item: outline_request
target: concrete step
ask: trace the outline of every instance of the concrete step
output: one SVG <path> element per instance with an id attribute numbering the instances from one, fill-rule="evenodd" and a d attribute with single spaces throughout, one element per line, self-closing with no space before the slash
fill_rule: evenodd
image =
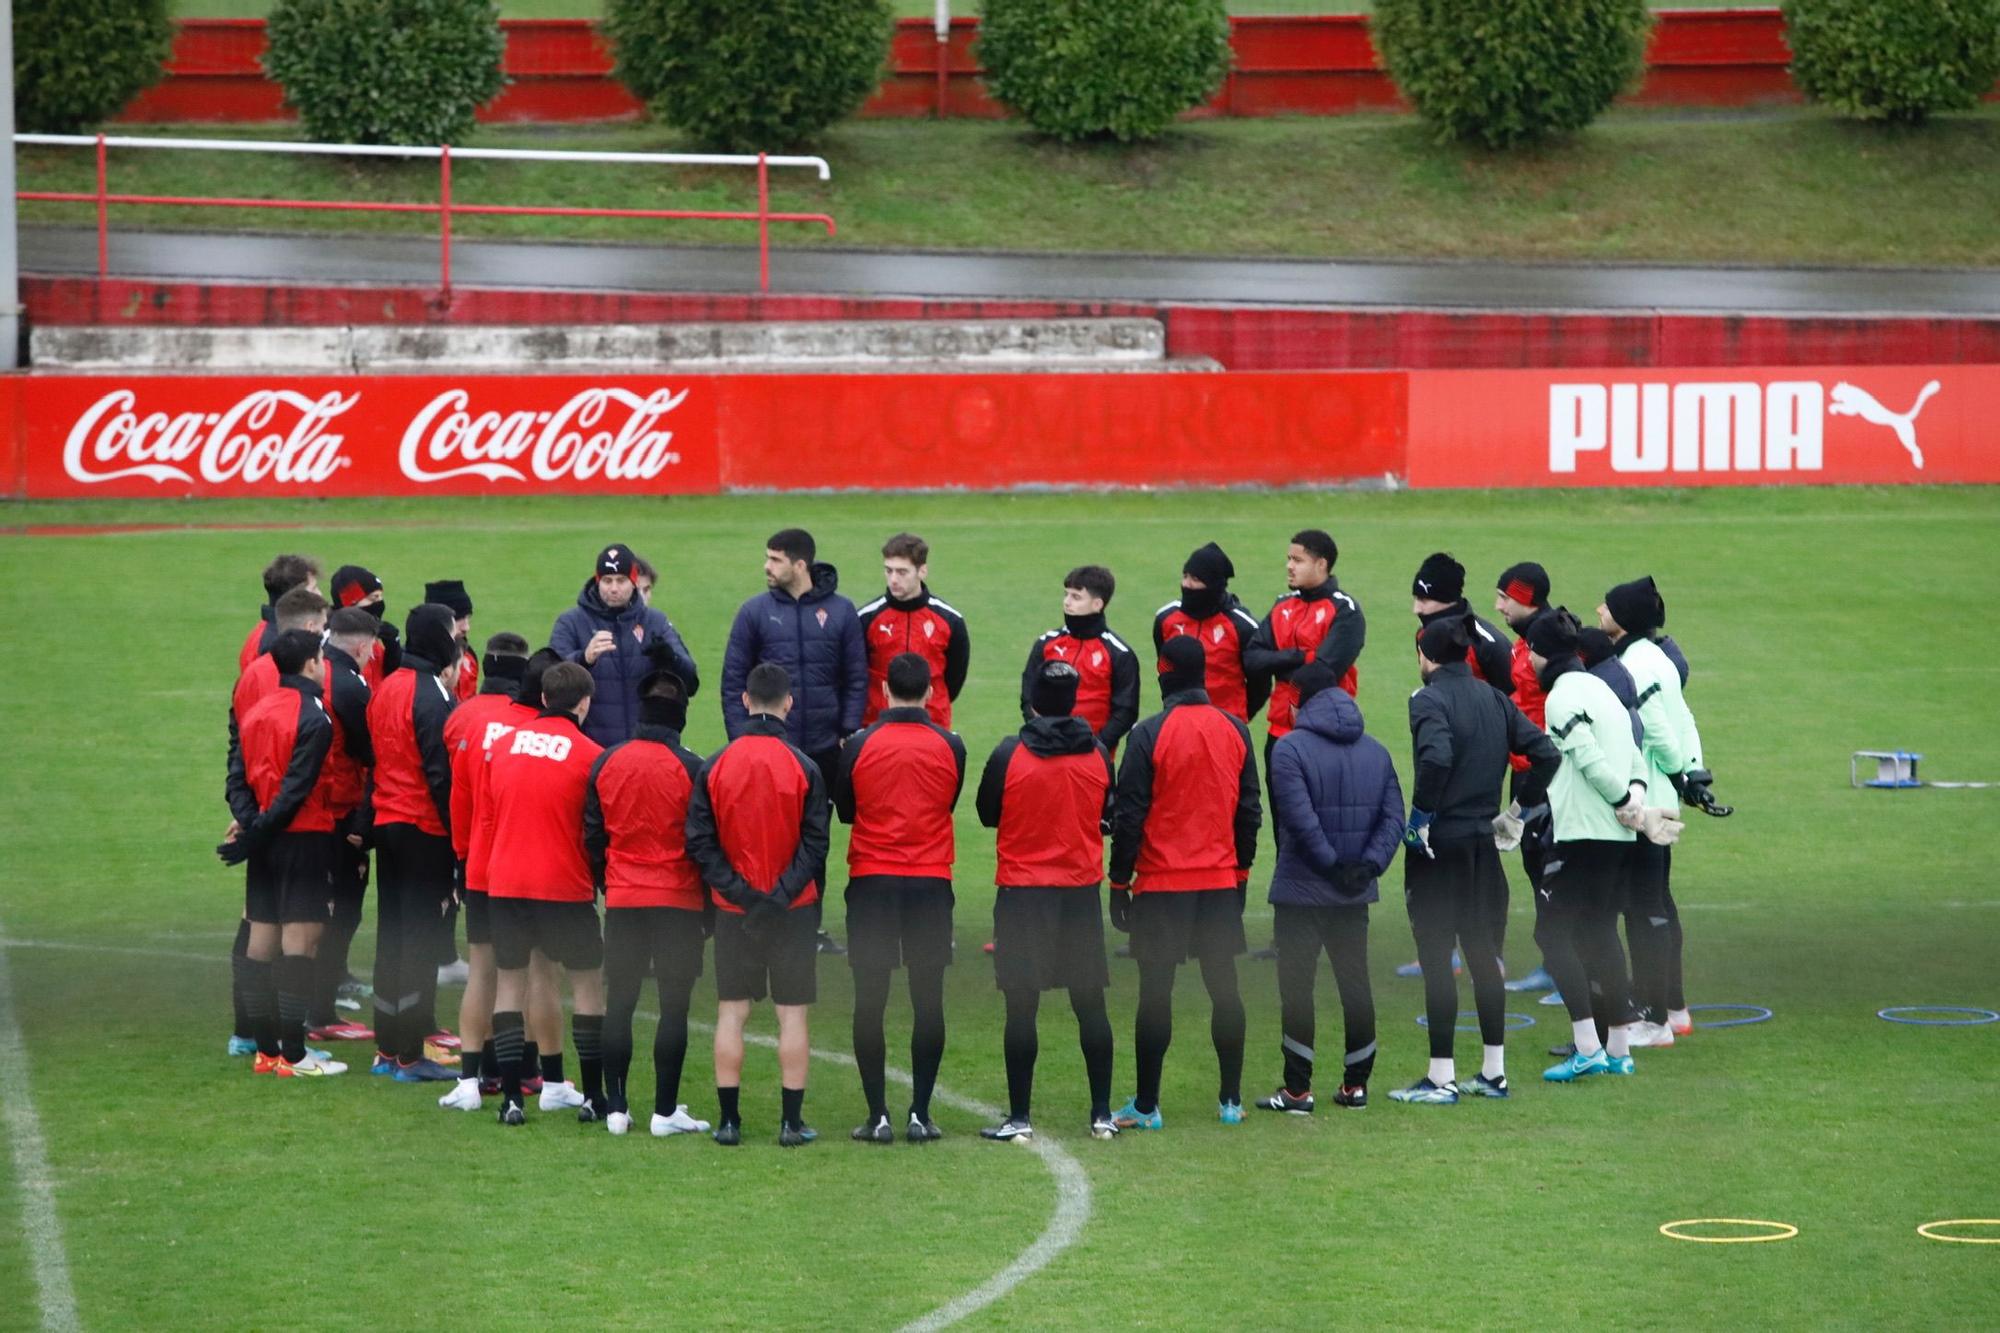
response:
<path id="1" fill-rule="evenodd" d="M 666 370 L 954 369 L 958 370 L 1161 369 L 1165 360 L 1165 329 L 1160 321 L 1137 318 L 1025 320 L 718 323 L 668 325 L 206 328 L 200 327 L 62 327 L 33 329 L 30 363 L 39 368 L 78 370 L 276 370 L 367 373 L 439 370 L 548 371 L 579 369 L 648 372 Z"/>

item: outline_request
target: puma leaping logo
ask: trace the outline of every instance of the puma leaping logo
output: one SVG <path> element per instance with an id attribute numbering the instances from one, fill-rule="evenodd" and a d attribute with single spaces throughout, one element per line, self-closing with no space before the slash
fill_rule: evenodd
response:
<path id="1" fill-rule="evenodd" d="M 1908 412 L 1899 414 L 1889 410 L 1867 391 L 1847 382 L 1836 383 L 1832 391 L 1828 411 L 1835 415 L 1858 416 L 1869 423 L 1891 429 L 1911 457 L 1916 468 L 1924 468 L 1923 456 L 1917 441 L 1915 423 L 1927 403 L 1941 388 L 1940 381 L 1932 380 L 1926 384 Z"/>

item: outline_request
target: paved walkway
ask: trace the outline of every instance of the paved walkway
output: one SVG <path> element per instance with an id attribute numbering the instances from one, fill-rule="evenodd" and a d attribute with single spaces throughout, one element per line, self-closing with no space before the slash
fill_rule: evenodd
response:
<path id="1" fill-rule="evenodd" d="M 818 249 L 774 251 L 773 288 L 779 293 L 1293 305 L 1808 314 L 1910 314 L 2000 317 L 2000 270 L 1807 269 L 1514 263 L 1239 260 L 1118 255 L 902 253 Z M 438 281 L 438 245 L 434 239 L 340 236 L 253 236 L 112 231 L 110 258 L 115 275 L 167 279 L 427 285 Z M 460 286 L 665 292 L 739 292 L 755 290 L 756 255 L 741 249 L 479 241 L 453 247 L 454 282 Z M 20 234 L 23 272 L 54 275 L 95 272 L 95 237 L 89 229 L 24 227 Z"/>

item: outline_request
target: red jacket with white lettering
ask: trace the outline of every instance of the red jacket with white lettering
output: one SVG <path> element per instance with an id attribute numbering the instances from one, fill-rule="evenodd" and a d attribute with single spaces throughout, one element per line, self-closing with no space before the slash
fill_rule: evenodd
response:
<path id="1" fill-rule="evenodd" d="M 445 724 L 455 702 L 429 662 L 406 653 L 403 666 L 389 676 L 370 699 L 366 718 L 375 753 L 375 825 L 411 824 L 428 834 L 443 837 L 449 828 L 451 771 L 450 752 L 444 737 Z"/>
<path id="2" fill-rule="evenodd" d="M 1091 888 L 1103 880 L 1104 836 L 1111 824 L 1114 778 L 1111 758 L 1081 718 L 1065 717 L 1034 718 L 995 748 L 986 764 L 975 800 L 982 825 L 997 829 L 995 883 L 1000 887 Z"/>
<path id="3" fill-rule="evenodd" d="M 699 912 L 707 905 L 699 869 L 686 852 L 686 819 L 693 788 L 702 765 L 701 758 L 682 744 L 678 730 L 642 722 L 635 737 L 605 750 L 591 770 L 584 811 L 584 845 L 593 871 L 605 887 L 607 908 L 669 908 Z"/>
<path id="4" fill-rule="evenodd" d="M 850 738 L 843 746 L 831 796 L 840 819 L 854 827 L 848 853 L 849 877 L 890 876 L 950 879 L 955 857 L 953 812 L 963 786 L 967 754 L 960 737 L 932 721 L 923 707 L 899 706 L 882 711 L 877 722 Z"/>
<path id="5" fill-rule="evenodd" d="M 1048 630 L 1031 645 L 1022 676 L 1020 703 L 1024 722 L 1034 717 L 1031 702 L 1034 681 L 1046 661 L 1065 661 L 1078 671 L 1080 680 L 1073 714 L 1087 720 L 1100 742 L 1112 753 L 1139 717 L 1139 673 L 1137 656 L 1120 638 L 1108 630 L 1102 612 L 1091 616 L 1065 617 L 1064 628 Z"/>
<path id="6" fill-rule="evenodd" d="M 868 689 L 863 718 L 864 725 L 872 724 L 887 707 L 884 687 L 889 662 L 902 653 L 914 651 L 930 663 L 933 693 L 928 706 L 930 718 L 942 727 L 950 727 L 953 703 L 964 686 L 969 664 L 969 639 L 962 615 L 954 608 L 934 596 L 926 585 L 918 597 L 904 603 L 885 595 L 857 609 L 868 657 Z"/>
<path id="7" fill-rule="evenodd" d="M 830 805 L 825 781 L 813 761 L 786 740 L 786 722 L 767 714 L 752 714 L 739 736 L 704 764 L 690 796 L 685 843 L 720 911 L 741 914 L 757 896 L 774 896 L 796 911 L 819 900 L 829 843 Z"/>
<path id="8" fill-rule="evenodd" d="M 513 701 L 499 717 L 492 719 L 472 738 L 473 744 L 463 757 L 466 785 L 462 798 L 460 785 L 461 755 L 453 750 L 452 816 L 455 850 L 462 818 L 467 826 L 467 839 L 462 855 L 465 865 L 465 886 L 470 891 L 486 892 L 496 819 L 489 784 L 491 754 L 518 727 L 534 721 L 539 715 L 536 709 Z"/>
<path id="9" fill-rule="evenodd" d="M 1240 887 L 1254 858 L 1261 815 L 1257 769 L 1246 724 L 1211 704 L 1203 690 L 1186 690 L 1166 697 L 1164 711 L 1135 726 L 1119 772 L 1109 880 L 1114 887 L 1130 886 L 1135 893 L 1209 890 Z"/>
<path id="10" fill-rule="evenodd" d="M 1288 591 L 1259 625 L 1244 658 L 1246 671 L 1274 677 L 1268 712 L 1269 735 L 1274 739 L 1292 730 L 1297 704 L 1297 690 L 1288 677 L 1300 666 L 1318 660 L 1337 674 L 1339 686 L 1353 696 L 1359 688 L 1355 662 L 1365 643 L 1365 624 L 1359 605 L 1330 578 L 1316 589 Z"/>
<path id="11" fill-rule="evenodd" d="M 513 695 L 514 682 L 503 679 L 494 687 L 458 704 L 446 720 L 443 735 L 450 755 L 451 777 L 450 819 L 454 854 L 469 867 L 477 814 L 476 789 L 481 780 L 481 770 L 494 742 L 537 714 L 517 704 Z"/>
<path id="12" fill-rule="evenodd" d="M 278 687 L 244 714 L 238 729 L 239 743 L 231 755 L 226 793 L 234 816 L 248 841 L 263 846 L 278 833 L 331 833 L 336 825 L 323 775 L 326 757 L 334 738 L 333 723 L 321 700 L 319 685 L 301 676 L 282 676 Z"/>
<path id="13" fill-rule="evenodd" d="M 603 749 L 582 734 L 569 713 L 544 713 L 517 728 L 495 745 L 488 757 L 488 791 L 494 811 L 494 834 L 487 871 L 489 897 L 584 903 L 594 902 L 595 886 L 583 843 L 583 814 L 591 769 Z"/>
<path id="14" fill-rule="evenodd" d="M 1156 657 L 1170 637 L 1193 637 L 1203 647 L 1206 666 L 1205 685 L 1214 705 L 1247 722 L 1256 715 L 1270 695 L 1270 678 L 1245 671 L 1243 657 L 1259 626 L 1257 621 L 1232 593 L 1217 613 L 1199 618 L 1189 613 L 1181 599 L 1167 604 L 1156 613 L 1153 634 Z"/>

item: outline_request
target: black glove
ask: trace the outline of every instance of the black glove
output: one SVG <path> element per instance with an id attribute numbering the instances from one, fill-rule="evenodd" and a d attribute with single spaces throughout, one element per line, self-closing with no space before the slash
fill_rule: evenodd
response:
<path id="1" fill-rule="evenodd" d="M 1378 879 L 1384 872 L 1383 868 L 1366 861 L 1354 862 L 1341 862 L 1336 865 L 1334 878 L 1336 886 L 1342 895 L 1349 898 L 1359 897 L 1365 892 L 1370 883 Z"/>
<path id="2" fill-rule="evenodd" d="M 1131 903 L 1132 899 L 1130 890 L 1125 888 L 1113 888 L 1109 895 L 1109 915 L 1112 926 L 1122 933 L 1130 933 Z"/>
<path id="3" fill-rule="evenodd" d="M 245 863 L 251 855 L 249 843 L 240 835 L 234 840 L 220 844 L 216 848 L 217 855 L 225 866 L 235 866 Z"/>
<path id="4" fill-rule="evenodd" d="M 751 903 L 745 912 L 743 933 L 754 942 L 767 942 L 776 936 L 784 920 L 787 908 L 774 897 L 766 894 L 760 894 Z"/>
<path id="5" fill-rule="evenodd" d="M 1683 801 L 1713 817 L 1728 817 L 1734 813 L 1734 808 L 1717 802 L 1710 788 L 1713 780 L 1712 773 L 1705 769 L 1690 769 L 1684 773 L 1670 776 L 1670 780 Z"/>
<path id="6" fill-rule="evenodd" d="M 702 921 L 702 934 L 704 939 L 712 938 L 715 932 L 715 923 L 717 910 L 713 901 L 712 897 L 705 895 L 701 911 Z"/>

